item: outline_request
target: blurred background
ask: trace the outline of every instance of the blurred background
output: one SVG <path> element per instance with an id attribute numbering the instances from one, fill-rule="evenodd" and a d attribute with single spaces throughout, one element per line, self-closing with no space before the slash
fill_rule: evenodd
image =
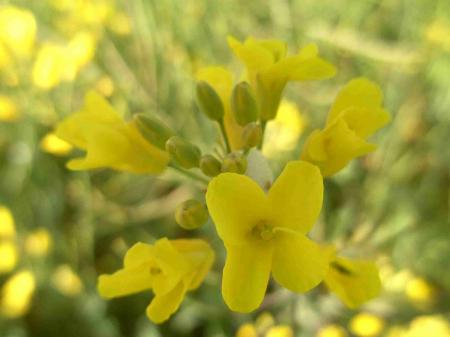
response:
<path id="1" fill-rule="evenodd" d="M 450 336 L 449 318 L 450 310 L 450 2 L 446 0 L 320 0 L 217 1 L 211 0 L 142 0 L 124 1 L 102 0 L 0 0 L 0 337 L 60 337 L 257 336 L 281 337 L 304 336 L 335 337 L 354 336 L 369 337 L 382 336 L 395 337 Z M 239 73 L 242 69 L 227 47 L 226 37 L 229 33 L 241 39 L 251 35 L 261 38 L 277 38 L 287 41 L 291 54 L 308 42 L 317 43 L 323 56 L 338 67 L 338 75 L 330 80 L 305 84 L 289 83 L 278 118 L 269 125 L 265 151 L 276 174 L 290 158 L 298 158 L 304 138 L 313 128 L 323 126 L 328 109 L 340 87 L 353 77 L 365 76 L 380 84 L 385 94 L 385 104 L 394 120 L 372 140 L 380 145 L 378 150 L 326 181 L 326 199 L 320 220 L 313 233 L 318 240 L 334 242 L 350 254 L 377 259 L 384 287 L 382 295 L 358 310 L 348 310 L 322 287 L 300 297 L 273 285 L 260 310 L 248 315 L 231 313 L 220 296 L 220 275 L 224 254 L 211 222 L 193 234 L 178 227 L 173 218 L 174 207 L 186 199 L 202 195 L 193 185 L 169 173 L 157 178 L 108 171 L 69 172 L 64 165 L 72 149 L 50 133 L 57 122 L 80 107 L 86 90 L 96 89 L 123 113 L 152 112 L 207 151 L 215 139 L 215 130 L 197 110 L 193 93 L 195 72 L 203 66 L 224 64 Z M 145 318 L 145 308 L 152 296 L 149 292 L 107 302 L 99 297 L 95 289 L 97 275 L 119 269 L 125 251 L 138 240 L 150 242 L 164 235 L 170 238 L 198 236 L 207 237 L 218 253 L 217 263 L 201 288 L 190 294 L 172 320 L 158 327 Z"/>

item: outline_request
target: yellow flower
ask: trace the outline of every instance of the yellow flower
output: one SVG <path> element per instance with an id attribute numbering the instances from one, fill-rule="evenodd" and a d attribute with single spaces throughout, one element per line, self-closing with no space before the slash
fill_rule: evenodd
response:
<path id="1" fill-rule="evenodd" d="M 346 337 L 348 336 L 346 332 L 341 326 L 335 324 L 332 324 L 325 326 L 319 330 L 316 336 L 319 337 Z"/>
<path id="2" fill-rule="evenodd" d="M 5 273 L 7 273 L 14 269 L 17 263 L 18 257 L 17 249 L 15 244 L 11 241 L 0 241 L 0 257 L 1 255 L 0 264 L 0 274 Z"/>
<path id="3" fill-rule="evenodd" d="M 231 110 L 231 103 L 230 103 L 233 86 L 233 75 L 227 70 L 220 67 L 207 67 L 199 70 L 196 76 L 198 81 L 205 81 L 213 87 L 221 99 L 224 109 L 224 122 L 225 128 L 232 150 L 235 150 L 243 148 L 244 144 L 242 137 L 243 128 L 237 123 Z"/>
<path id="4" fill-rule="evenodd" d="M 16 121 L 20 116 L 20 112 L 19 114 L 18 108 L 15 102 L 10 98 L 8 96 L 0 95 L 0 121 L 9 121 L 7 122 Z"/>
<path id="5" fill-rule="evenodd" d="M 8 279 L 1 290 L 0 301 L 0 314 L 9 318 L 14 318 L 22 316 L 28 311 L 35 288 L 35 278 L 32 272 L 27 270 L 18 272 Z"/>
<path id="6" fill-rule="evenodd" d="M 51 248 L 52 244 L 52 238 L 50 234 L 47 229 L 43 228 L 39 228 L 26 236 L 24 244 L 25 251 L 29 254 L 36 257 L 43 256 L 47 255 L 47 254 Z"/>
<path id="7" fill-rule="evenodd" d="M 265 131 L 263 153 L 267 157 L 272 158 L 276 157 L 285 152 L 293 150 L 297 144 L 301 134 L 305 126 L 306 122 L 304 117 L 293 102 L 283 99 L 278 110 L 276 118 L 272 120 L 268 123 Z"/>
<path id="8" fill-rule="evenodd" d="M 59 156 L 64 156 L 70 153 L 73 149 L 72 145 L 58 137 L 52 132 L 50 132 L 45 135 L 41 141 L 40 144 L 41 149 L 46 152 Z"/>
<path id="9" fill-rule="evenodd" d="M 12 215 L 10 210 L 6 207 L 0 205 L 0 239 L 10 239 L 14 238 L 16 233 L 15 230 L 15 226 L 14 219 Z"/>
<path id="10" fill-rule="evenodd" d="M 379 295 L 381 288 L 381 282 L 378 274 L 378 270 L 374 262 L 365 260 L 354 260 L 341 257 L 336 257 L 331 263 L 328 273 L 325 278 L 325 283 L 330 290 L 334 293 L 350 308 L 355 308 L 361 305 L 367 301 Z"/>
<path id="11" fill-rule="evenodd" d="M 426 280 L 422 278 L 418 277 L 414 277 L 414 278 L 407 281 L 405 289 L 406 296 L 415 304 L 419 306 L 428 306 L 434 302 L 436 298 L 437 293 L 435 288 Z"/>
<path id="12" fill-rule="evenodd" d="M 282 92 L 288 81 L 301 81 L 325 79 L 334 76 L 336 72 L 334 66 L 320 58 L 318 55 L 318 50 L 316 45 L 310 44 L 301 49 L 296 55 L 291 56 L 287 56 L 287 47 L 284 42 L 277 40 L 258 40 L 252 37 L 247 38 L 243 44 L 229 35 L 228 43 L 233 52 L 244 64 L 246 68 L 246 76 L 256 93 L 260 108 L 261 118 L 264 121 L 272 119 L 276 116 L 281 97 Z"/>
<path id="13" fill-rule="evenodd" d="M 421 316 L 417 317 L 412 321 L 408 330 L 405 336 L 410 337 L 421 337 L 425 336 L 442 337 L 450 337 L 450 325 L 448 321 L 445 317 L 438 315 L 429 315 L 427 316 Z"/>
<path id="14" fill-rule="evenodd" d="M 352 318 L 350 322 L 350 331 L 354 334 L 361 337 L 371 337 L 378 336 L 384 328 L 385 323 L 383 319 L 375 315 L 368 313 L 359 313 Z"/>
<path id="15" fill-rule="evenodd" d="M 65 79 L 66 66 L 70 68 L 70 64 L 66 64 L 66 56 L 64 47 L 53 43 L 45 43 L 40 47 L 35 60 L 32 71 L 32 80 L 34 85 L 41 89 L 48 90 L 58 85 L 61 81 Z"/>
<path id="16" fill-rule="evenodd" d="M 111 275 L 100 275 L 98 282 L 98 289 L 101 296 L 107 298 L 114 298 L 152 289 L 155 295 L 146 312 L 149 319 L 156 323 L 160 323 L 167 320 L 179 307 L 187 291 L 197 289 L 203 281 L 211 266 L 214 259 L 214 252 L 206 241 L 193 239 L 189 240 L 169 240 L 163 237 L 153 245 L 138 243 L 129 249 L 124 259 L 124 268 Z"/>
<path id="17" fill-rule="evenodd" d="M 60 265 L 55 271 L 52 276 L 52 282 L 56 289 L 63 294 L 67 296 L 73 296 L 77 295 L 81 292 L 83 288 L 83 284 L 79 277 L 72 269 L 69 265 Z"/>
<path id="18" fill-rule="evenodd" d="M 247 176 L 231 173 L 223 173 L 212 180 L 209 184 L 206 196 L 207 205 L 219 235 L 224 242 L 227 253 L 222 282 L 222 291 L 225 302 L 232 310 L 240 312 L 249 312 L 257 308 L 263 300 L 271 271 L 276 281 L 292 291 L 303 293 L 318 285 L 325 276 L 328 268 L 330 253 L 328 248 L 323 248 L 308 238 L 306 234 L 316 221 L 322 205 L 323 189 L 323 180 L 318 168 L 306 162 L 296 161 L 288 164 L 266 195 L 259 185 Z"/>
<path id="19" fill-rule="evenodd" d="M 168 154 L 145 140 L 138 130 L 133 122 L 125 122 L 121 117 L 109 104 L 105 99 L 92 90 L 86 95 L 85 104 L 82 110 L 69 116 L 58 125 L 55 132 L 58 137 L 87 152 L 86 157 L 74 159 L 68 162 L 68 168 L 75 170 L 82 170 L 107 167 L 122 171 L 137 173 L 161 173 L 167 166 L 169 159 Z"/>
<path id="20" fill-rule="evenodd" d="M 19 57 L 26 57 L 30 55 L 35 41 L 36 31 L 36 21 L 33 14 L 27 10 L 12 6 L 5 6 L 0 9 L 0 44 L 4 43 L 8 50 L 9 50 Z"/>
<path id="21" fill-rule="evenodd" d="M 367 142 L 365 140 L 390 121 L 390 114 L 382 108 L 383 95 L 378 86 L 374 83 L 364 78 L 358 78 L 350 81 L 339 93 L 329 113 L 326 126 L 323 130 L 314 130 L 306 141 L 301 158 L 319 166 L 324 176 L 329 176 L 339 171 L 352 159 L 366 154 L 375 150 L 376 146 Z"/>

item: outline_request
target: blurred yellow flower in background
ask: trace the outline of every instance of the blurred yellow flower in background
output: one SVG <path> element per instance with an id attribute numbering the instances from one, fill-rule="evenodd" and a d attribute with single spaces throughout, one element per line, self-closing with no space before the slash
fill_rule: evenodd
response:
<path id="1" fill-rule="evenodd" d="M 371 337 L 378 336 L 384 328 L 386 322 L 382 318 L 376 315 L 369 313 L 359 313 L 353 317 L 350 321 L 349 326 L 350 331 L 354 334 L 360 337 Z"/>
<path id="2" fill-rule="evenodd" d="M 0 314 L 8 318 L 14 318 L 22 316 L 28 311 L 36 285 L 35 278 L 32 272 L 28 270 L 23 270 L 16 273 L 8 279 L 1 289 L 0 304 Z"/>
<path id="3" fill-rule="evenodd" d="M 73 147 L 71 144 L 65 141 L 58 137 L 55 133 L 51 132 L 45 135 L 42 139 L 40 143 L 40 147 L 43 151 L 56 155 L 60 156 L 64 156 L 68 154 L 72 151 Z"/>
<path id="4" fill-rule="evenodd" d="M 434 21 L 426 28 L 425 32 L 425 36 L 427 39 L 429 41 L 448 52 L 450 52 L 450 22 L 445 20 L 441 18 Z"/>
<path id="5" fill-rule="evenodd" d="M 79 294 L 83 289 L 83 284 L 80 278 L 73 270 L 70 266 L 65 264 L 65 265 L 59 265 L 52 275 L 51 280 L 54 287 L 61 293 L 66 296 L 75 296 Z"/>
<path id="6" fill-rule="evenodd" d="M 36 230 L 29 234 L 25 237 L 24 246 L 26 253 L 32 256 L 39 257 L 47 255 L 52 246 L 52 238 L 48 230 L 44 228 L 41 228 Z"/>
<path id="7" fill-rule="evenodd" d="M 273 316 L 268 312 L 262 312 L 256 319 L 254 324 L 250 323 L 246 323 L 240 326 L 236 333 L 235 337 L 294 337 L 294 333 L 292 328 L 287 325 L 276 325 Z"/>
<path id="8" fill-rule="evenodd" d="M 282 152 L 292 151 L 297 145 L 300 137 L 306 125 L 306 118 L 299 110 L 296 104 L 288 100 L 283 100 L 281 103 L 275 118 L 267 123 L 264 139 L 263 154 L 270 158 L 278 157 Z"/>
<path id="9" fill-rule="evenodd" d="M 344 328 L 343 327 L 336 324 L 329 324 L 319 329 L 317 333 L 316 337 L 347 337 L 348 335 Z"/>
<path id="10" fill-rule="evenodd" d="M 11 212 L 8 208 L 4 206 L 0 206 L 0 273 L 7 273 L 14 269 L 17 263 L 18 257 L 18 253 L 17 248 L 15 242 L 15 237 L 16 235 L 14 219 Z"/>
<path id="11" fill-rule="evenodd" d="M 0 7 L 0 44 L 4 43 L 4 46 L 16 56 L 21 57 L 27 57 L 31 55 L 35 40 L 37 27 L 35 18 L 32 12 L 13 6 Z"/>
<path id="12" fill-rule="evenodd" d="M 46 42 L 40 48 L 37 53 L 37 54 L 32 71 L 32 82 L 39 88 L 44 89 L 50 89 L 58 85 L 63 80 L 67 65 L 65 63 L 66 55 L 63 47 L 54 43 Z"/>
<path id="13" fill-rule="evenodd" d="M 449 320 L 443 316 L 439 315 L 431 315 L 427 316 L 420 316 L 411 321 L 409 328 L 404 336 L 405 337 L 423 337 L 427 336 L 434 337 L 450 337 L 450 327 Z"/>
<path id="14" fill-rule="evenodd" d="M 435 302 L 437 293 L 436 289 L 425 279 L 419 277 L 415 277 L 407 281 L 405 289 L 405 293 L 408 298 L 415 304 L 419 306 L 423 306 L 426 307 L 431 305 Z"/>
<path id="15" fill-rule="evenodd" d="M 9 97 L 4 95 L 0 95 L 0 121 L 10 122 L 18 120 L 20 117 L 20 113 L 18 108 L 14 100 Z"/>

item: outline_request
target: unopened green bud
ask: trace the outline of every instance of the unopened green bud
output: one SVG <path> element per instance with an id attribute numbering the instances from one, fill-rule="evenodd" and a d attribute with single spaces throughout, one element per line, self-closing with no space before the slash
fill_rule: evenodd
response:
<path id="1" fill-rule="evenodd" d="M 221 170 L 223 172 L 229 172 L 241 174 L 245 173 L 245 172 L 247 168 L 247 160 L 245 156 L 245 155 L 240 152 L 233 152 L 228 154 L 225 158 L 222 163 Z"/>
<path id="2" fill-rule="evenodd" d="M 209 118 L 213 120 L 219 121 L 223 119 L 224 113 L 224 108 L 221 99 L 212 86 L 205 81 L 199 81 L 196 87 L 196 92 L 197 100 L 200 110 Z"/>
<path id="3" fill-rule="evenodd" d="M 191 230 L 196 229 L 200 227 L 207 222 L 208 218 L 208 212 L 206 206 L 200 202 L 194 199 L 190 199 L 177 206 L 175 213 L 175 219 L 178 225 L 187 230 Z"/>
<path id="4" fill-rule="evenodd" d="M 193 144 L 177 136 L 173 136 L 168 139 L 165 146 L 166 150 L 177 164 L 186 169 L 194 168 L 199 166 L 199 161 L 201 156 L 201 152 L 199 148 Z"/>
<path id="5" fill-rule="evenodd" d="M 242 133 L 242 138 L 244 145 L 245 148 L 249 149 L 255 147 L 256 147 L 261 143 L 263 135 L 262 129 L 260 125 L 255 122 L 253 122 L 246 125 Z"/>
<path id="6" fill-rule="evenodd" d="M 244 126 L 251 122 L 257 121 L 258 117 L 258 107 L 250 86 L 247 82 L 242 82 L 237 84 L 233 90 L 231 104 L 235 119 L 239 125 Z"/>
<path id="7" fill-rule="evenodd" d="M 170 137 L 173 136 L 173 132 L 162 122 L 153 116 L 148 114 L 140 113 L 134 116 L 134 122 L 140 133 L 144 138 L 152 144 L 162 149 L 165 149 L 165 144 Z"/>
<path id="8" fill-rule="evenodd" d="M 220 161 L 213 156 L 208 154 L 201 157 L 200 162 L 200 168 L 202 172 L 206 175 L 210 177 L 214 177 L 221 173 L 221 165 Z"/>

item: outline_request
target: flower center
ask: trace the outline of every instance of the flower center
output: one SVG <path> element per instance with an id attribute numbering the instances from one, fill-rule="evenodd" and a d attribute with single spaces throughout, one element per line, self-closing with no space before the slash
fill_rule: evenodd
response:
<path id="1" fill-rule="evenodd" d="M 274 237 L 275 233 L 272 226 L 271 226 L 264 221 L 262 221 L 252 228 L 252 235 L 257 238 L 266 241 L 270 240 Z"/>

